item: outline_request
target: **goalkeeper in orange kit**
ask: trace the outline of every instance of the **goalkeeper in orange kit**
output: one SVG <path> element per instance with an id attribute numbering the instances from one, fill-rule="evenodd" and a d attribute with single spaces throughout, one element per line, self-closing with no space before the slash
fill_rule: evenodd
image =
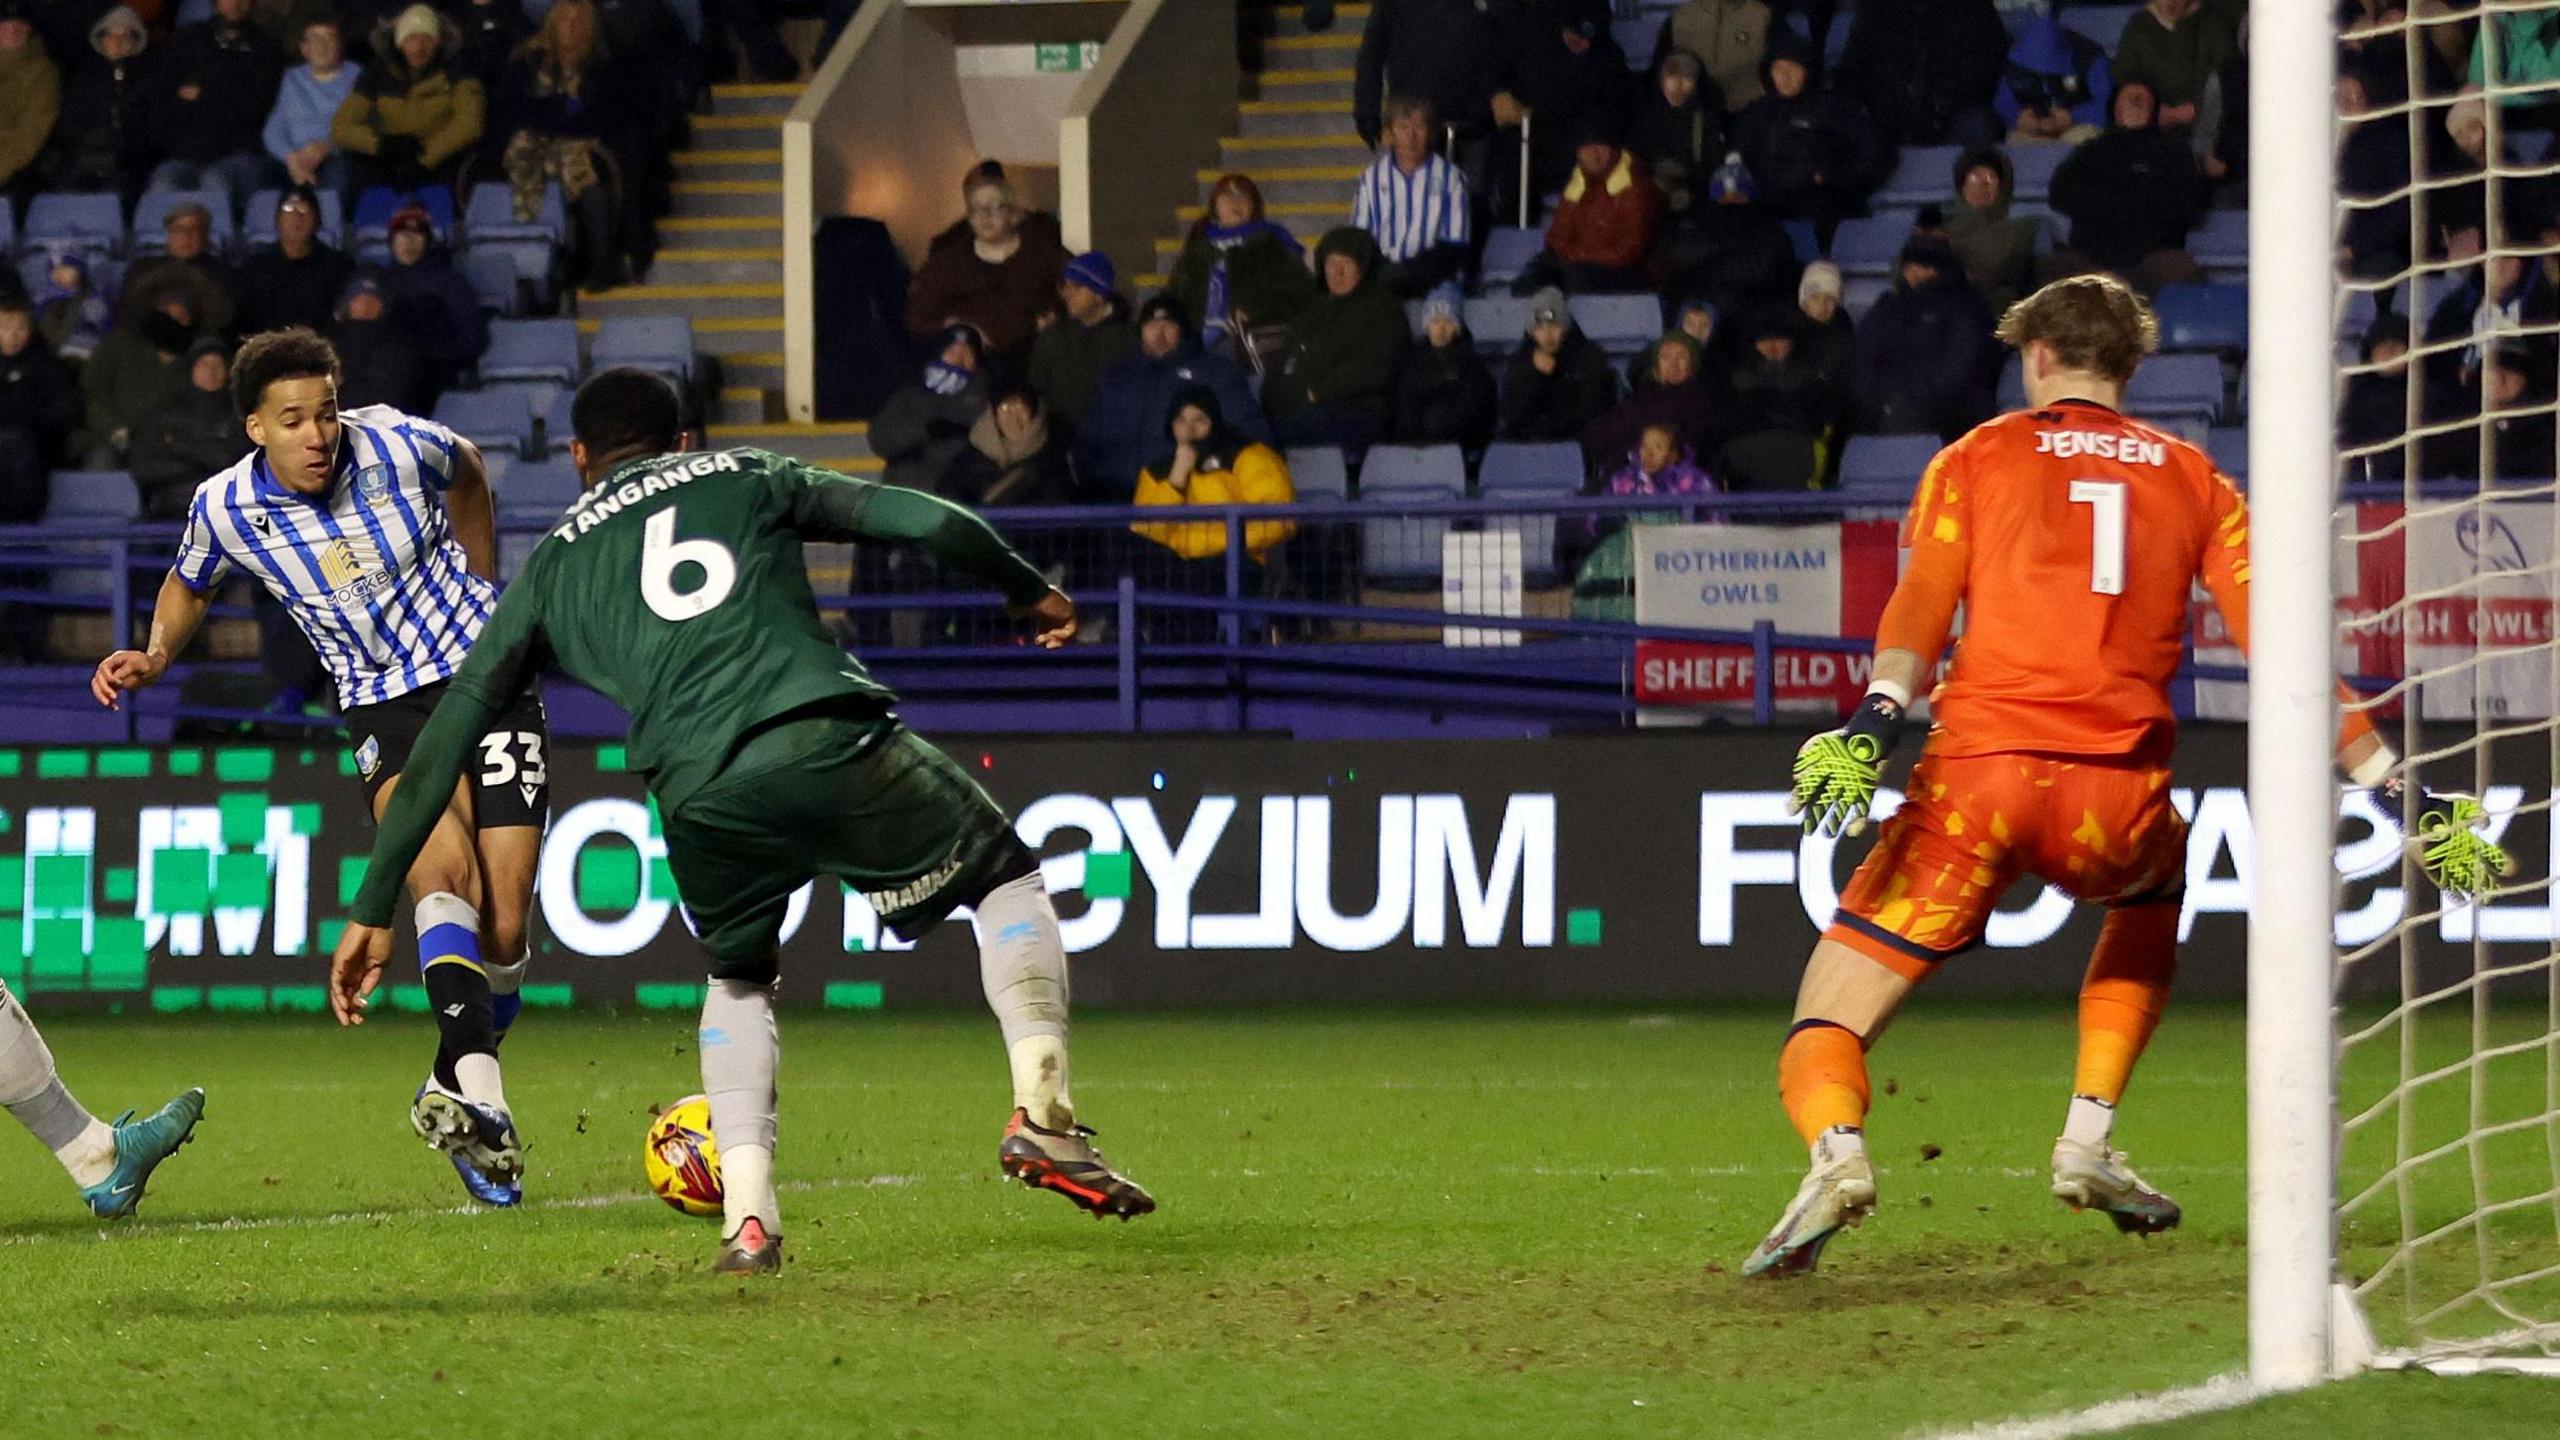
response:
<path id="1" fill-rule="evenodd" d="M 1873 1211 L 1877 1184 L 1862 1141 L 1869 1090 L 1864 1052 L 1916 984 L 1977 941 L 2003 891 L 2029 873 L 2108 911 L 2079 999 L 2080 1055 L 2064 1129 L 2053 1150 L 2052 1194 L 2069 1205 L 2108 1212 L 2120 1229 L 2151 1234 L 2178 1224 L 2178 1206 L 2136 1174 L 2109 1142 L 2114 1110 L 2163 1009 L 2175 964 L 2188 835 L 2168 796 L 2175 725 L 2167 688 L 2181 661 L 2192 585 L 2201 578 L 2239 646 L 2247 647 L 2249 566 L 2246 503 L 2198 449 L 2118 413 L 2125 385 L 2158 338 L 2146 305 L 2114 278 L 2085 275 L 2051 284 L 2006 312 L 1998 335 L 2021 352 L 2029 409 L 1986 422 L 1939 453 L 1921 481 L 1902 535 L 1908 561 L 1879 626 L 1872 687 L 1846 726 L 1808 741 L 1795 762 L 1793 799 L 1809 830 L 1861 832 L 1887 756 L 1962 607 L 1965 634 L 1933 702 L 1935 725 L 1907 787 L 1809 961 L 1779 1068 L 1784 1106 L 1811 1151 L 1811 1169 L 1786 1213 L 1745 1264 L 1745 1274 L 1807 1273 L 1832 1235 Z M 2479 830 L 2476 802 L 2400 789 L 2394 756 L 2360 713 L 2346 712 L 2337 757 L 2354 782 L 2384 791 L 2383 809 L 2405 816 L 2431 878 L 2449 891 L 2487 893 L 2508 860 Z"/>

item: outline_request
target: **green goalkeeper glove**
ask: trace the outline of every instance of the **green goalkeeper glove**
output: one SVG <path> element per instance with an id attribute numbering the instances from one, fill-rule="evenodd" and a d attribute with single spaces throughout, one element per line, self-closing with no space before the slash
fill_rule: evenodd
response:
<path id="1" fill-rule="evenodd" d="M 1887 695 L 1870 692 L 1842 728 L 1806 740 L 1794 760 L 1789 813 L 1800 816 L 1805 832 L 1831 837 L 1862 834 L 1887 759 L 1905 721 L 1905 708 Z"/>
<path id="2" fill-rule="evenodd" d="M 2417 791 L 2409 843 L 2417 847 L 2420 864 L 2430 881 L 2446 893 L 2482 902 L 2497 893 L 2500 879 L 2514 871 L 2513 861 L 2504 849 L 2485 834 L 2485 812 L 2476 797 L 2460 794 L 2435 794 L 2420 786 Z M 2403 815 L 2404 782 L 2396 778 L 2375 789 L 2378 806 L 2396 821 Z"/>

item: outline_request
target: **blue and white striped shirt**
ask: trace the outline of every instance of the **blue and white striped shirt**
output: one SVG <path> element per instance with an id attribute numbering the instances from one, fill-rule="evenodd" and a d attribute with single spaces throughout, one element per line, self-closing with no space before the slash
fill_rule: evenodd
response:
<path id="1" fill-rule="evenodd" d="M 195 493 L 173 570 L 196 592 L 209 591 L 236 569 L 254 576 L 292 615 L 335 680 L 342 709 L 381 703 L 454 674 L 495 606 L 494 583 L 468 572 L 441 496 L 453 481 L 458 439 L 441 425 L 383 405 L 345 412 L 332 484 L 322 495 L 305 497 L 282 486 L 259 450 L 205 482 Z"/>
<path id="2" fill-rule="evenodd" d="M 1467 182 L 1459 169 L 1439 154 L 1430 155 L 1412 175 L 1404 174 L 1390 151 L 1383 151 L 1361 179 L 1355 199 L 1352 224 L 1371 233 L 1388 261 L 1406 262 L 1436 247 L 1468 245 L 1471 231 Z"/>

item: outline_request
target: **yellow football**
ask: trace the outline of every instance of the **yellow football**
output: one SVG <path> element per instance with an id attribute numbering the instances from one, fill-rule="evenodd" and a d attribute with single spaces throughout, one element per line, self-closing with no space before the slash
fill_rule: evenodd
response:
<path id="1" fill-rule="evenodd" d="M 651 1190 L 668 1204 L 686 1214 L 699 1217 L 720 1217 L 723 1213 L 723 1190 L 718 1156 L 707 1099 L 698 1093 L 668 1105 L 651 1121 L 647 1134 L 643 1163 Z"/>

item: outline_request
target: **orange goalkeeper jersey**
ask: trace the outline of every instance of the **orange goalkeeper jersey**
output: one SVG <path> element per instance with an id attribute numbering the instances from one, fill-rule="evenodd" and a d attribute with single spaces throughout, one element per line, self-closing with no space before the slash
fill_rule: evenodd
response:
<path id="1" fill-rule="evenodd" d="M 1965 622 L 1955 658 L 1934 697 L 1933 754 L 1968 755 L 2010 752 L 2165 759 L 2176 725 L 2167 689 L 2181 662 L 2193 584 L 2201 577 L 2239 646 L 2247 647 L 2249 558 L 2246 503 L 2199 449 L 2093 402 L 2068 400 L 1987 421 L 1939 453 L 1923 478 L 1906 522 L 1907 567 L 1879 626 L 1878 649 L 1907 648 L 1932 659 L 1941 653 L 1960 604 Z"/>

